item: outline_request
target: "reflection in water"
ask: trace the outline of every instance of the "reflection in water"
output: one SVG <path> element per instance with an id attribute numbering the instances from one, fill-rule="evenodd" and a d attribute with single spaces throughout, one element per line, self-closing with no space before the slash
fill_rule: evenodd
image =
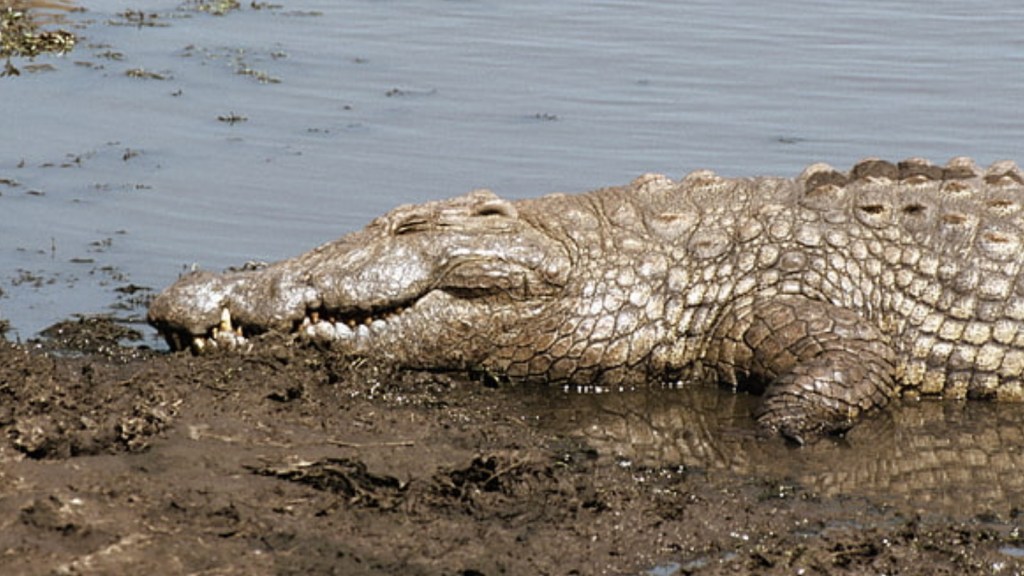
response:
<path id="1" fill-rule="evenodd" d="M 40 24 L 46 24 L 61 21 L 60 14 L 66 12 L 78 9 L 76 3 L 70 0 L 0 0 L 0 11 L 4 11 L 25 12 L 31 14 L 33 20 Z"/>
<path id="2" fill-rule="evenodd" d="M 1024 415 L 1019 406 L 969 402 L 905 401 L 859 424 L 843 440 L 826 440 L 799 449 L 785 444 L 782 440 L 760 438 L 750 415 L 758 398 L 704 387 L 685 387 L 673 390 L 646 390 L 597 394 L 537 394 L 531 400 L 543 424 L 559 433 L 583 439 L 603 457 L 629 461 L 634 466 L 659 468 L 677 466 L 712 475 L 723 472 L 766 477 L 796 483 L 813 492 L 824 495 L 869 496 L 885 504 L 957 515 L 974 514 L 982 510 L 1007 513 L 1024 495 Z"/>
<path id="3" fill-rule="evenodd" d="M 42 10 L 60 10 L 67 11 L 76 8 L 75 3 L 69 0 L 0 0 L 0 9 L 4 9 L 9 8 L 17 10 L 37 9 Z"/>

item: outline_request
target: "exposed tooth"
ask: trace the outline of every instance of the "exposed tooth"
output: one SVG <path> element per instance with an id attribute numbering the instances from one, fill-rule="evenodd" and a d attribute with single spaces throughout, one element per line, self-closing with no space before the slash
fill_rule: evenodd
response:
<path id="1" fill-rule="evenodd" d="M 319 318 L 320 316 L 318 311 L 312 311 L 309 316 L 310 319 L 313 324 L 315 324 L 319 322 Z"/>
<path id="2" fill-rule="evenodd" d="M 197 337 L 192 339 L 191 346 L 192 350 L 196 353 L 201 353 L 204 348 L 206 343 L 205 339 Z"/>
<path id="3" fill-rule="evenodd" d="M 386 325 L 386 321 L 378 319 L 371 322 L 369 326 L 371 330 L 382 330 Z"/>
<path id="4" fill-rule="evenodd" d="M 365 318 L 364 318 L 362 322 L 363 325 L 369 326 L 373 320 L 373 318 L 369 316 Z"/>
<path id="5" fill-rule="evenodd" d="M 312 326 L 313 335 L 317 338 L 328 340 L 336 337 L 336 333 L 332 325 L 326 322 L 318 322 Z"/>
<path id="6" fill-rule="evenodd" d="M 315 325 L 309 322 L 309 319 L 307 318 L 300 328 L 301 332 L 306 336 L 311 338 L 316 337 L 316 332 Z"/>
<path id="7" fill-rule="evenodd" d="M 349 319 L 345 321 L 347 325 L 350 329 L 355 329 L 356 327 L 356 321 L 353 319 Z"/>
<path id="8" fill-rule="evenodd" d="M 349 338 L 353 337 L 353 333 L 350 327 L 343 323 L 338 323 L 334 325 L 335 329 L 335 337 L 340 339 L 345 338 Z"/>
<path id="9" fill-rule="evenodd" d="M 370 333 L 369 328 L 364 324 L 358 326 L 355 332 L 357 337 L 361 338 L 365 338 L 369 337 Z"/>
<path id="10" fill-rule="evenodd" d="M 302 322 L 299 327 L 300 330 L 306 328 L 312 324 L 312 323 L 309 316 L 305 316 L 307 317 L 304 317 Z"/>
<path id="11" fill-rule="evenodd" d="M 219 327 L 221 331 L 229 332 L 233 331 L 231 318 L 230 311 L 226 308 L 222 308 L 221 317 Z"/>

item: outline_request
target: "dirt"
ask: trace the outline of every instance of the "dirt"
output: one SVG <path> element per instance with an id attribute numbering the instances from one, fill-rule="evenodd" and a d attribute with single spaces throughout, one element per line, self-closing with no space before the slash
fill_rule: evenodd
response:
<path id="1" fill-rule="evenodd" d="M 531 390 L 457 375 L 394 370 L 279 338 L 267 337 L 250 352 L 192 356 L 121 345 L 136 335 L 106 319 L 82 318 L 51 327 L 46 338 L 23 344 L 0 341 L 0 560 L 4 574 L 648 574 L 1018 574 L 1024 571 L 1021 514 L 1015 506 L 961 515 L 907 513 L 870 497 L 826 493 L 791 480 L 753 472 L 710 470 L 670 463 L 652 465 L 616 458 L 604 444 L 547 424 L 535 398 L 559 392 Z"/>

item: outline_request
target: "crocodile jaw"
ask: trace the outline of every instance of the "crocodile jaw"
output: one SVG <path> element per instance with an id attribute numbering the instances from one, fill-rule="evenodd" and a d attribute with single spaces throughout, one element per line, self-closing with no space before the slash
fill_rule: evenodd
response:
<path id="1" fill-rule="evenodd" d="M 516 206 L 486 191 L 475 191 L 463 196 L 419 205 L 399 207 L 364 228 L 297 257 L 260 268 L 217 273 L 195 272 L 184 277 L 155 298 L 150 307 L 148 320 L 165 336 L 172 349 L 220 347 L 235 348 L 248 342 L 255 335 L 269 331 L 291 333 L 388 358 L 409 357 L 421 363 L 461 361 L 470 355 L 451 350 L 459 346 L 482 349 L 484 345 L 466 344 L 467 334 L 473 334 L 479 342 L 502 336 L 502 330 L 539 310 L 530 301 L 545 302 L 564 290 L 573 263 L 564 243 L 552 240 L 549 232 L 520 217 Z M 492 321 L 495 314 L 502 316 L 501 322 Z"/>
<path id="2" fill-rule="evenodd" d="M 301 319 L 292 321 L 291 334 L 296 337 L 324 343 L 336 348 L 359 354 L 369 354 L 386 342 L 404 339 L 415 335 L 420 326 L 436 313 L 431 310 L 444 309 L 456 305 L 450 297 L 440 292 L 430 292 L 420 298 L 380 309 L 373 312 L 352 312 L 346 313 L 322 307 L 309 310 Z M 263 327 L 250 327 L 233 321 L 229 307 L 222 307 L 218 324 L 199 335 L 183 331 L 164 330 L 170 348 L 178 350 L 188 348 L 197 353 L 220 349 L 234 350 L 248 347 L 252 338 L 263 331 Z"/>

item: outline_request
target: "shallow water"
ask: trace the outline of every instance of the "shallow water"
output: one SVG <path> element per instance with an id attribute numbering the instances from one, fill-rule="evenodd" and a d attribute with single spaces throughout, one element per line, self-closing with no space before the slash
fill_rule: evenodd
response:
<path id="1" fill-rule="evenodd" d="M 1024 5 L 1006 2 L 930 2 L 926 14 L 912 2 L 733 2 L 606 2 L 366 1 L 265 4 L 215 16 L 195 10 L 196 4 L 154 0 L 135 5 L 145 16 L 125 13 L 121 2 L 93 0 L 68 17 L 79 25 L 79 48 L 64 57 L 39 57 L 54 69 L 0 80 L 0 210 L 0 318 L 10 322 L 14 336 L 25 338 L 70 313 L 116 312 L 138 320 L 146 288 L 160 289 L 193 264 L 216 269 L 250 260 L 285 258 L 352 230 L 396 204 L 443 197 L 486 186 L 512 198 L 618 184 L 650 170 L 677 176 L 704 166 L 728 175 L 794 174 L 811 161 L 827 161 L 843 167 L 864 156 L 948 158 L 968 154 L 985 163 L 1002 158 L 1024 158 L 1019 94 L 1024 93 L 1024 43 L 1018 31 Z"/>
<path id="2" fill-rule="evenodd" d="M 1024 494 L 1024 423 L 1019 405 L 973 402 L 903 401 L 858 424 L 843 439 L 827 439 L 797 448 L 777 438 L 763 438 L 751 417 L 759 398 L 743 394 L 725 394 L 714 388 L 691 386 L 674 389 L 651 389 L 592 394 L 538 392 L 526 395 L 537 425 L 582 442 L 600 456 L 636 470 L 638 479 L 667 469 L 706 476 L 739 475 L 765 482 L 765 499 L 812 496 L 867 498 L 876 505 L 891 506 L 906 514 L 933 517 L 973 518 L 984 513 L 999 518 L 1015 517 Z"/>

